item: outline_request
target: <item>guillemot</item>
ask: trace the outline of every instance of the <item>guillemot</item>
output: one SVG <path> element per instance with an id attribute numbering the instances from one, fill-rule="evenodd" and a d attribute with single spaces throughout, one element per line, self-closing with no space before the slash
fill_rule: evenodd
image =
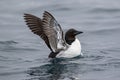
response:
<path id="1" fill-rule="evenodd" d="M 43 19 L 41 19 L 31 14 L 26 14 L 25 12 L 24 17 L 26 24 L 30 29 L 33 33 L 41 37 L 44 41 L 48 47 L 51 51 L 51 52 L 48 57 L 50 58 L 54 58 L 58 57 L 57 58 L 61 57 L 68 58 L 72 58 L 80 55 L 84 55 L 81 52 L 81 46 L 80 42 L 76 36 L 77 35 L 83 33 L 82 31 L 78 31 L 72 28 L 73 29 L 70 29 L 64 34 L 62 29 L 60 25 L 57 21 L 53 16 L 52 14 L 46 11 L 44 11 L 43 15 Z"/>

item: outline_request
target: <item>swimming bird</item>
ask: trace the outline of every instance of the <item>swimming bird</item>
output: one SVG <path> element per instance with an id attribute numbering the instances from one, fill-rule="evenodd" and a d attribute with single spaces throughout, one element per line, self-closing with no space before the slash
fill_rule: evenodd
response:
<path id="1" fill-rule="evenodd" d="M 79 31 L 72 28 L 68 30 L 67 31 L 64 35 L 64 33 L 61 27 L 61 26 L 53 16 L 52 14 L 46 11 L 44 11 L 43 16 L 43 18 L 42 19 L 35 16 L 31 14 L 26 14 L 25 12 L 24 17 L 26 24 L 30 29 L 33 33 L 41 37 L 44 41 L 48 47 L 51 51 L 51 52 L 48 57 L 51 58 L 57 58 L 55 57 L 59 58 L 61 57 L 68 58 L 72 58 L 77 56 L 82 55 L 81 50 L 81 46 L 80 42 L 76 36 L 79 34 L 84 33 L 81 31 Z"/>

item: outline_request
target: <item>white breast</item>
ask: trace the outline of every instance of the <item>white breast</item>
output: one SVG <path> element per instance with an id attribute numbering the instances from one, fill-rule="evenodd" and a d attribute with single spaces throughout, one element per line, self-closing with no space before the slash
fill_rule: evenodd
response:
<path id="1" fill-rule="evenodd" d="M 70 45 L 68 49 L 64 51 L 62 51 L 55 57 L 61 57 L 72 58 L 77 56 L 82 55 L 81 50 L 81 46 L 80 41 L 76 38 L 74 42 Z"/>

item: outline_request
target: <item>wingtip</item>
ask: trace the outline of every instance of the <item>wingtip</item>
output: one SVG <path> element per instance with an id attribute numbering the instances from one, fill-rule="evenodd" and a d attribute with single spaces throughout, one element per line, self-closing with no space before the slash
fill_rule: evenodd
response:
<path id="1" fill-rule="evenodd" d="M 30 15 L 34 16 L 34 15 L 26 13 L 24 13 L 24 16 Z"/>
<path id="2" fill-rule="evenodd" d="M 25 16 L 27 13 L 24 13 Z"/>
<path id="3" fill-rule="evenodd" d="M 53 15 L 48 11 L 44 11 L 44 14 Z"/>
<path id="4" fill-rule="evenodd" d="M 43 15 L 43 19 L 45 17 L 51 17 L 55 19 L 53 15 L 49 12 L 48 11 L 44 11 Z"/>
<path id="5" fill-rule="evenodd" d="M 24 15 L 28 15 L 28 13 L 24 13 Z"/>
<path id="6" fill-rule="evenodd" d="M 47 11 L 44 11 L 43 16 L 46 15 L 51 14 Z"/>
<path id="7" fill-rule="evenodd" d="M 49 13 L 49 12 L 45 10 L 44 13 Z"/>
<path id="8" fill-rule="evenodd" d="M 28 13 L 24 13 L 23 16 L 25 19 L 27 15 L 30 15 Z"/>

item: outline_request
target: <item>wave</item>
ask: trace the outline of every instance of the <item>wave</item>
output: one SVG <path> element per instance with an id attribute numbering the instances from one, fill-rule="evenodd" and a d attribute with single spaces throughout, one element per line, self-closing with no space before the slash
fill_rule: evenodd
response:
<path id="1" fill-rule="evenodd" d="M 18 42 L 11 40 L 9 41 L 0 41 L 0 44 L 17 44 Z"/>
<path id="2" fill-rule="evenodd" d="M 101 28 L 89 31 L 86 31 L 93 34 L 104 34 L 105 35 L 107 33 L 111 34 L 116 33 L 118 33 L 120 30 L 120 28 L 118 27 L 113 27 L 111 28 L 107 27 L 105 28 Z"/>
<path id="3" fill-rule="evenodd" d="M 15 51 L 34 51 L 38 49 L 26 47 L 18 45 L 21 43 L 11 40 L 9 41 L 0 41 L 0 51 L 6 51 L 4 52 Z"/>
<path id="4" fill-rule="evenodd" d="M 91 12 L 93 12 L 102 13 L 100 12 L 105 13 L 103 12 L 108 13 L 113 13 L 120 12 L 120 8 L 93 8 L 93 9 L 89 11 Z"/>
<path id="5" fill-rule="evenodd" d="M 26 72 L 24 71 L 16 71 L 14 72 L 8 72 L 0 73 L 0 76 L 4 76 L 11 75 L 22 74 Z"/>

